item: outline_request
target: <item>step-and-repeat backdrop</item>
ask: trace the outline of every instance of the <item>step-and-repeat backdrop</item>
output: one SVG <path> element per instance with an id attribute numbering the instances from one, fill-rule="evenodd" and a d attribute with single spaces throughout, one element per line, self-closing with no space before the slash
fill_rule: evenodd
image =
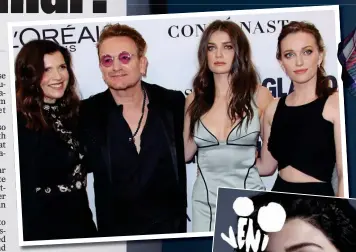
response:
<path id="1" fill-rule="evenodd" d="M 28 25 L 13 28 L 13 52 L 16 56 L 23 44 L 34 38 L 53 40 L 68 48 L 73 56 L 73 64 L 82 98 L 86 98 L 96 93 L 104 91 L 107 87 L 102 79 L 95 45 L 101 30 L 106 23 L 114 23 L 118 22 L 132 26 L 142 34 L 148 45 L 147 56 L 149 63 L 147 76 L 144 80 L 150 83 L 154 83 L 170 89 L 180 90 L 187 95 L 191 92 L 193 78 L 198 68 L 197 51 L 200 38 L 205 28 L 211 22 L 217 19 L 234 21 L 240 26 L 247 36 L 252 48 L 253 60 L 261 77 L 261 84 L 268 87 L 274 97 L 280 97 L 289 93 L 291 88 L 291 82 L 282 70 L 276 58 L 277 39 L 283 25 L 293 20 L 313 22 L 319 30 L 324 40 L 326 51 L 325 68 L 331 80 L 336 84 L 338 76 L 337 46 L 340 36 L 338 13 L 338 9 L 332 8 L 310 7 L 306 8 L 300 8 L 209 13 L 153 16 L 129 17 L 115 18 L 103 21 L 77 20 L 72 23 L 64 21 L 60 24 L 48 24 Z M 191 194 L 197 171 L 196 164 L 193 162 L 187 165 L 188 207 L 187 213 L 191 217 Z M 92 177 L 89 176 L 88 190 L 91 206 L 95 215 L 94 196 L 92 184 Z M 273 185 L 276 174 L 272 176 L 262 178 L 269 190 Z M 188 222 L 188 231 L 191 231 L 191 226 Z"/>

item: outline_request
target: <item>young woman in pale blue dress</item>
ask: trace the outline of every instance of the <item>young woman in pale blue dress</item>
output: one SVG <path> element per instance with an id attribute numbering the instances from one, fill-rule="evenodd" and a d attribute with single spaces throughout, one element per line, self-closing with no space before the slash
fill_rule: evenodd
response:
<path id="1" fill-rule="evenodd" d="M 234 22 L 217 20 L 210 24 L 203 33 L 198 50 L 199 70 L 193 82 L 193 92 L 186 98 L 186 108 L 184 132 L 185 150 L 185 158 L 187 162 L 197 154 L 198 175 L 194 185 L 192 196 L 192 226 L 193 232 L 211 232 L 214 226 L 217 194 L 218 187 L 226 187 L 246 189 L 266 190 L 255 165 L 258 137 L 262 134 L 260 124 L 265 107 L 274 99 L 268 89 L 259 84 L 257 73 L 252 63 L 250 46 L 247 38 L 239 26 Z"/>

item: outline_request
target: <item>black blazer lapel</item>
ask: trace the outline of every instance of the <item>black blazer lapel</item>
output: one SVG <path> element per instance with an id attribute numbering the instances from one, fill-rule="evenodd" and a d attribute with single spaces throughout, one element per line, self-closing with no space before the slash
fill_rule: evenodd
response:
<path id="1" fill-rule="evenodd" d="M 165 99 L 164 94 L 160 94 L 159 90 L 155 88 L 155 87 L 144 82 L 142 82 L 143 86 L 146 90 L 148 95 L 150 106 L 155 109 L 158 113 L 160 118 L 163 125 L 164 130 L 163 132 L 168 143 L 169 144 L 170 152 L 173 164 L 174 171 L 176 178 L 177 183 L 179 183 L 179 176 L 177 159 L 176 140 L 175 133 L 174 118 L 173 111 L 170 110 L 169 105 L 168 108 L 166 103 L 165 105 Z"/>
<path id="2" fill-rule="evenodd" d="M 107 132 L 108 112 L 109 110 L 107 104 L 108 95 L 110 95 L 109 90 L 107 90 L 96 97 L 90 98 L 86 101 L 91 104 L 87 108 L 86 114 L 87 118 L 85 127 L 87 131 L 86 135 L 90 137 L 92 148 L 95 152 L 99 152 L 101 156 L 93 159 L 98 159 L 96 163 L 97 167 L 94 170 L 101 169 L 105 169 L 111 184 L 112 180 L 111 167 L 111 162 L 109 144 L 109 137 Z M 93 156 L 93 153 L 88 154 Z"/>
<path id="3" fill-rule="evenodd" d="M 179 181 L 179 177 L 177 160 L 176 141 L 175 137 L 174 120 L 172 112 L 166 109 L 160 109 L 162 110 L 161 117 L 162 122 L 164 126 L 164 132 L 165 136 L 168 141 L 171 155 L 175 174 L 176 176 L 177 184 Z"/>

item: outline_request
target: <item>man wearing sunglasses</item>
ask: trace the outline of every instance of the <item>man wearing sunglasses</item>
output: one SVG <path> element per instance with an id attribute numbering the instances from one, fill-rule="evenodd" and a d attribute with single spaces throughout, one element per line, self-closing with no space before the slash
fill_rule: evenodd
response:
<path id="1" fill-rule="evenodd" d="M 83 101 L 80 110 L 80 127 L 82 142 L 86 150 L 85 158 L 89 172 L 93 172 L 96 210 L 98 228 L 100 236 L 114 236 L 177 233 L 186 232 L 186 178 L 183 137 L 184 111 L 185 98 L 182 92 L 169 90 L 154 84 L 148 84 L 140 79 L 146 74 L 147 66 L 147 60 L 145 56 L 146 42 L 136 30 L 126 25 L 115 24 L 104 27 L 100 35 L 97 46 L 99 61 L 99 66 L 108 89 Z"/>

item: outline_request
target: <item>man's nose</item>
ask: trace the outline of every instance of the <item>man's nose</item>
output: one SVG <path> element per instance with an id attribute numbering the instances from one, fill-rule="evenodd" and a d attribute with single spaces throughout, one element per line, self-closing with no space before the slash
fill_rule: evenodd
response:
<path id="1" fill-rule="evenodd" d="M 116 58 L 114 58 L 113 63 L 113 70 L 119 70 L 121 68 L 121 64 L 123 64 Z"/>

